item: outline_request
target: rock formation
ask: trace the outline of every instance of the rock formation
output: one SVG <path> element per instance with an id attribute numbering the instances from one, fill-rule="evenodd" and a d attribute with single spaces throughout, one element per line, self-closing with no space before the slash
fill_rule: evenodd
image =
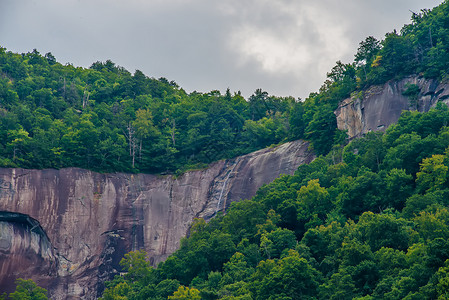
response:
<path id="1" fill-rule="evenodd" d="M 308 150 L 308 142 L 296 141 L 273 148 L 268 148 L 243 156 L 214 163 L 206 169 L 188 172 L 179 177 L 138 174 L 102 174 L 75 168 L 52 170 L 0 169 L 0 291 L 9 292 L 15 288 L 13 283 L 16 278 L 31 278 L 41 286 L 48 289 L 52 299 L 95 299 L 103 288 L 103 282 L 118 273 L 118 263 L 125 253 L 132 250 L 144 249 L 148 252 L 151 263 L 155 265 L 177 249 L 181 238 L 185 236 L 193 219 L 199 217 L 207 220 L 228 207 L 230 202 L 253 197 L 260 186 L 273 180 L 281 174 L 292 174 L 299 165 L 310 162 L 315 157 Z"/>
<path id="2" fill-rule="evenodd" d="M 372 131 L 384 130 L 390 125 L 398 120 L 403 110 L 417 110 L 421 112 L 426 112 L 440 101 L 449 104 L 449 83 L 440 83 L 436 80 L 429 79 L 425 79 L 421 77 L 411 76 L 399 81 L 391 81 L 381 86 L 374 86 L 360 94 L 344 100 L 340 104 L 335 113 L 337 117 L 337 125 L 340 130 L 347 130 L 349 138 L 354 138 Z M 416 87 L 418 92 L 414 95 L 407 95 L 407 90 L 412 87 Z"/>

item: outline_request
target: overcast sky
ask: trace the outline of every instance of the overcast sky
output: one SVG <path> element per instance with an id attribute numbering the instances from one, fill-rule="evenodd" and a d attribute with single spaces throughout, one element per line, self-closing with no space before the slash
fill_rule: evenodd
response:
<path id="1" fill-rule="evenodd" d="M 400 28 L 410 21 L 411 10 L 417 12 L 423 8 L 431 8 L 441 3 L 441 0 L 180 0 L 0 0 L 0 45 L 15 53 L 30 52 L 35 48 L 43 54 L 51 52 L 59 62 L 88 67 L 95 61 L 105 61 L 109 59 L 133 73 L 137 68 L 151 78 L 165 77 L 176 82 L 188 92 L 194 91 L 207 92 L 214 90 L 224 91 L 229 87 L 232 92 L 240 90 L 246 98 L 259 88 L 273 95 L 282 96 L 307 97 L 309 93 L 317 91 L 325 79 L 327 73 L 339 59 L 345 63 L 352 62 L 359 42 L 372 35 L 381 40 L 386 33 Z"/>

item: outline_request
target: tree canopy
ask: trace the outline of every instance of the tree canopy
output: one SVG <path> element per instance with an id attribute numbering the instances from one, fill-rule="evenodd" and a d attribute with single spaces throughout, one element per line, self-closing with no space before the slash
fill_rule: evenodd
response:
<path id="1" fill-rule="evenodd" d="M 158 286 L 164 282 L 173 282 L 170 299 L 185 299 L 190 292 L 193 300 L 199 295 L 202 299 L 429 299 L 444 298 L 447 293 L 446 274 L 449 257 L 449 209 L 449 177 L 447 172 L 449 165 L 449 108 L 442 106 L 427 113 L 404 113 L 399 122 L 384 133 L 373 133 L 352 142 L 335 153 L 320 157 L 308 165 L 301 165 L 294 175 L 285 175 L 262 187 L 253 199 L 232 204 L 226 215 L 217 216 L 208 223 L 199 218 L 191 227 L 190 235 L 182 240 L 180 249 L 155 268 L 149 267 L 142 252 L 127 254 L 122 263 L 128 273 L 111 282 L 104 295 L 109 295 L 122 286 L 127 285 L 126 299 L 157 299 Z M 431 130 L 426 126 L 429 119 L 442 121 Z M 139 293 L 148 288 L 156 293 L 140 298 Z M 139 279 L 134 268 L 140 266 L 145 269 L 138 274 L 148 274 Z"/>
<path id="2" fill-rule="evenodd" d="M 370 36 L 360 44 L 353 64 L 338 63 L 328 74 L 328 78 L 318 93 L 311 94 L 304 102 L 294 103 L 289 121 L 289 136 L 293 138 L 305 137 L 312 141 L 314 150 L 322 155 L 309 164 L 300 166 L 294 175 L 281 177 L 259 189 L 255 198 L 232 204 L 226 215 L 218 216 L 206 224 L 203 220 L 196 220 L 189 235 L 181 243 L 180 249 L 151 271 L 154 275 L 152 286 L 168 280 L 177 282 L 180 286 L 172 296 L 185 295 L 189 290 L 198 291 L 201 299 L 446 299 L 448 294 L 447 271 L 449 260 L 448 242 L 449 230 L 449 108 L 441 103 L 427 113 L 404 112 L 398 122 L 383 132 L 373 132 L 346 145 L 344 134 L 336 130 L 334 110 L 341 100 L 372 85 L 414 74 L 444 80 L 448 71 L 447 49 L 449 2 L 445 1 L 432 11 L 426 10 L 412 14 L 412 22 L 399 32 L 388 33 L 381 42 Z M 250 100 L 251 105 L 250 114 L 251 122 L 260 122 L 265 118 L 259 112 L 267 95 L 258 90 Z M 410 85 L 404 93 L 410 99 L 417 95 L 416 87 Z M 138 282 L 134 281 L 133 289 L 139 290 Z"/>
<path id="3" fill-rule="evenodd" d="M 111 61 L 93 63 L 89 69 L 59 64 L 51 53 L 42 55 L 35 49 L 30 53 L 16 54 L 0 47 L 0 167 L 47 168 L 79 167 L 104 172 L 116 171 L 157 173 L 182 171 L 190 168 L 201 167 L 219 159 L 230 158 L 291 139 L 289 135 L 290 117 L 293 109 L 302 105 L 296 98 L 271 96 L 259 89 L 246 101 L 239 92 L 232 94 L 229 89 L 223 94 L 218 91 L 205 93 L 193 92 L 188 94 L 174 82 L 164 78 L 154 79 L 137 70 L 133 74 Z"/>
<path id="4" fill-rule="evenodd" d="M 448 299 L 449 236 L 449 107 L 441 103 L 427 113 L 404 112 L 398 122 L 383 132 L 370 133 L 348 144 L 345 134 L 337 129 L 334 111 L 340 101 L 371 86 L 412 74 L 447 81 L 449 61 L 449 0 L 434 9 L 412 14 L 412 22 L 399 31 L 389 32 L 381 42 L 370 36 L 361 42 L 352 63 L 336 62 L 319 92 L 311 94 L 305 101 L 271 96 L 259 88 L 247 101 L 238 93 L 212 91 L 208 93 L 187 93 L 173 81 L 148 77 L 138 70 L 133 74 L 109 60 L 95 63 L 88 69 L 60 64 L 50 52 L 42 56 L 37 50 L 23 54 L 14 54 L 0 47 L 0 167 L 57 168 L 75 166 L 101 171 L 158 172 L 174 172 L 201 166 L 215 160 L 234 156 L 287 140 L 305 138 L 310 140 L 314 151 L 320 156 L 310 164 L 300 166 L 294 175 L 282 176 L 259 190 L 254 198 L 232 204 L 226 215 L 219 215 L 207 223 L 201 219 L 195 220 L 188 236 L 181 241 L 180 249 L 155 268 L 151 267 L 143 250 L 127 253 L 121 263 L 123 274 L 107 283 L 102 299 L 416 299 Z M 404 94 L 412 99 L 419 93 L 415 86 L 408 86 Z"/>

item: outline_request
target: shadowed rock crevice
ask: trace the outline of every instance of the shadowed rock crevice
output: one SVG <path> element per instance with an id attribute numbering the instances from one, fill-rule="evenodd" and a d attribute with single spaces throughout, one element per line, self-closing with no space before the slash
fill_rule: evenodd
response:
<path id="1" fill-rule="evenodd" d="M 0 211 L 0 256 L 2 277 L 1 275 L 0 280 L 1 292 L 10 292 L 14 290 L 14 285 L 12 283 L 16 278 L 28 273 L 37 273 L 41 274 L 39 283 L 43 285 L 51 285 L 52 278 L 57 277 L 59 268 L 60 261 L 57 253 L 43 228 L 38 221 L 25 214 L 6 211 Z"/>

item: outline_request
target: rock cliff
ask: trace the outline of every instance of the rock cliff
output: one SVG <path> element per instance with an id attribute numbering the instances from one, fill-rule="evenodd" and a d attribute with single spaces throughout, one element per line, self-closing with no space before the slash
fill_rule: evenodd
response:
<path id="1" fill-rule="evenodd" d="M 13 282 L 17 277 L 30 278 L 49 290 L 52 299 L 95 299 L 103 288 L 103 282 L 117 273 L 119 261 L 127 251 L 144 249 L 148 252 L 151 263 L 155 265 L 177 249 L 181 238 L 185 236 L 193 219 L 199 217 L 208 220 L 219 211 L 225 211 L 231 202 L 253 197 L 260 186 L 270 182 L 281 174 L 292 174 L 299 165 L 310 162 L 315 157 L 308 150 L 308 142 L 296 141 L 273 148 L 268 148 L 234 159 L 219 161 L 202 170 L 188 172 L 179 177 L 138 174 L 102 174 L 75 168 L 50 170 L 0 169 L 0 291 L 10 292 L 14 287 Z"/>
<path id="2" fill-rule="evenodd" d="M 421 112 L 426 112 L 440 101 L 449 104 L 449 83 L 441 83 L 436 80 L 426 79 L 416 76 L 411 76 L 399 81 L 391 81 L 381 86 L 374 86 L 360 94 L 344 100 L 340 104 L 338 108 L 335 112 L 337 119 L 337 125 L 340 130 L 347 130 L 349 138 L 354 138 L 372 131 L 384 130 L 390 125 L 398 120 L 403 110 L 417 110 Z M 409 89 L 416 88 L 416 93 L 411 93 Z"/>

